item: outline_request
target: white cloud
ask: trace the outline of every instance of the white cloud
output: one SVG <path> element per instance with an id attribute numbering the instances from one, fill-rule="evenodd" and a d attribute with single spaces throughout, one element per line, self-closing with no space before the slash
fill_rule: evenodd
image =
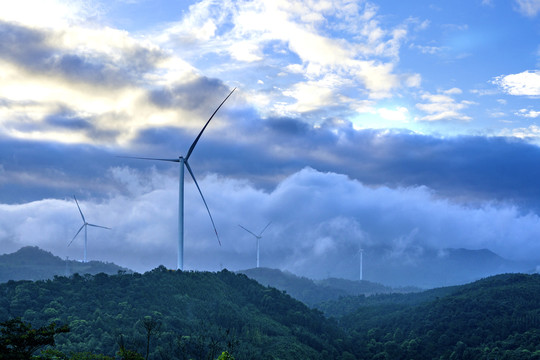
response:
<path id="1" fill-rule="evenodd" d="M 0 9 L 0 16 L 10 20 L 17 17 L 23 25 L 10 25 L 17 29 L 14 34 L 33 34 L 39 43 L 26 44 L 17 39 L 16 52 L 0 54 L 0 99 L 0 128 L 3 133 L 13 137 L 57 141 L 71 143 L 126 143 L 133 139 L 139 131 L 155 125 L 193 126 L 193 123 L 179 124 L 178 118 L 199 118 L 191 111 L 179 108 L 172 110 L 160 107 L 149 101 L 148 91 L 159 86 L 169 88 L 190 82 L 200 77 L 194 68 L 181 59 L 171 56 L 147 39 L 134 37 L 125 31 L 105 27 L 95 24 L 85 27 L 85 23 L 74 24 L 70 21 L 55 21 L 45 24 L 38 22 L 28 29 L 26 22 L 33 20 L 21 15 L 17 5 L 10 11 L 3 13 Z M 67 7 L 57 15 L 63 18 L 75 20 L 71 5 L 76 3 L 71 1 Z M 48 123 L 49 118 L 62 116 L 66 126 L 56 126 Z M 65 3 L 55 3 L 54 10 Z M 30 62 L 25 51 L 32 55 Z"/>
<path id="2" fill-rule="evenodd" d="M 33 27 L 44 27 L 57 28 L 60 26 L 67 26 L 76 22 L 83 22 L 90 17 L 94 17 L 99 14 L 100 8 L 94 1 L 72 0 L 68 1 L 52 0 L 21 0 L 13 2 L 7 1 L 0 1 L 0 19 L 9 22 L 13 22 Z"/>
<path id="3" fill-rule="evenodd" d="M 406 79 L 405 83 L 407 87 L 420 87 L 422 79 L 422 78 L 420 74 L 413 74 L 409 76 Z"/>
<path id="4" fill-rule="evenodd" d="M 251 236 L 238 228 L 237 223 L 262 229 L 271 219 L 272 223 L 261 243 L 261 265 L 289 270 L 304 276 L 327 276 L 320 269 L 337 267 L 336 262 L 346 262 L 358 248 L 381 247 L 388 249 L 388 255 L 405 254 L 413 259 L 425 249 L 464 248 L 475 249 L 486 248 L 514 259 L 533 259 L 540 250 L 537 235 L 540 230 L 540 219 L 535 214 L 522 214 L 518 209 L 500 204 L 496 207 L 484 204 L 477 207 L 461 206 L 442 199 L 425 187 L 391 189 L 386 187 L 372 188 L 339 174 L 323 173 L 307 168 L 287 177 L 271 193 L 256 189 L 248 181 L 209 176 L 200 178 L 199 183 L 214 217 L 223 245 L 218 245 L 205 209 L 193 183 L 186 181 L 185 202 L 185 260 L 187 269 L 218 270 L 221 265 L 233 270 L 254 267 L 255 246 Z M 155 172 L 144 174 L 125 169 L 116 169 L 113 176 L 128 187 L 125 195 L 111 194 L 111 199 L 101 202 L 90 199 L 80 199 L 80 205 L 86 217 L 92 222 L 112 227 L 111 231 L 88 231 L 88 258 L 114 262 L 143 272 L 162 264 L 173 268 L 176 262 L 177 212 L 178 179 Z M 80 226 L 80 217 L 72 199 L 60 200 L 47 199 L 30 203 L 8 205 L 0 203 L 0 240 L 3 252 L 15 251 L 21 246 L 36 245 L 63 257 L 82 258 L 82 241 L 75 241 L 68 249 L 67 244 Z M 282 211 L 294 207 L 294 212 Z"/>
<path id="5" fill-rule="evenodd" d="M 492 82 L 502 88 L 502 90 L 511 95 L 532 96 L 540 96 L 540 70 L 528 70 L 518 74 L 502 75 L 495 78 Z"/>
<path id="6" fill-rule="evenodd" d="M 457 95 L 462 93 L 462 90 L 458 88 L 450 88 L 452 89 L 444 90 L 443 92 L 444 94 L 449 95 Z"/>
<path id="7" fill-rule="evenodd" d="M 346 102 L 346 99 L 338 97 L 337 91 L 343 84 L 344 79 L 333 74 L 329 74 L 315 81 L 300 82 L 295 84 L 287 90 L 283 90 L 283 95 L 294 98 L 295 102 L 281 108 L 278 112 L 285 113 L 300 113 L 313 111 L 333 106 L 339 103 Z"/>
<path id="8" fill-rule="evenodd" d="M 516 114 L 516 115 L 531 118 L 535 118 L 540 117 L 540 111 L 538 111 L 527 109 L 520 109 Z"/>
<path id="9" fill-rule="evenodd" d="M 515 0 L 518 8 L 517 10 L 522 14 L 529 17 L 535 17 L 540 11 L 540 0 Z"/>
<path id="10" fill-rule="evenodd" d="M 418 25 L 409 20 L 393 28 L 384 28 L 378 20 L 377 7 L 367 2 L 359 4 L 347 0 L 329 1 L 290 1 L 280 0 L 271 2 L 258 0 L 217 3 L 202 1 L 190 7 L 190 14 L 166 31 L 167 36 L 160 38 L 160 43 L 167 47 L 177 39 L 187 39 L 197 42 L 197 58 L 203 53 L 227 54 L 234 59 L 248 63 L 263 61 L 281 72 L 286 71 L 304 76 L 300 82 L 295 80 L 279 84 L 287 97 L 307 83 L 318 83 L 329 75 L 341 78 L 341 83 L 347 86 L 352 82 L 354 87 L 363 89 L 368 98 L 378 99 L 389 97 L 400 84 L 400 77 L 395 74 L 395 64 L 399 58 L 400 47 L 408 35 L 408 26 Z M 191 29 L 199 29 L 210 18 L 218 29 L 212 38 L 201 41 L 191 35 Z M 419 76 L 412 76 L 408 79 L 404 78 L 408 86 L 419 86 Z M 274 113 L 283 107 L 277 103 L 272 109 Z M 342 37 L 329 36 L 334 32 L 344 33 Z M 342 86 L 332 89 L 336 94 L 343 90 Z M 334 99 L 340 98 L 333 94 Z"/>
<path id="11" fill-rule="evenodd" d="M 450 96 L 453 95 L 459 95 L 462 91 L 457 88 L 451 88 L 453 89 L 445 90 L 438 94 L 434 94 L 426 93 L 422 95 L 422 99 L 426 102 L 416 104 L 416 108 L 428 114 L 418 119 L 424 121 L 458 120 L 467 121 L 472 119 L 470 117 L 462 113 L 462 111 L 474 103 L 473 102 L 464 100 L 459 102 Z"/>
<path id="12" fill-rule="evenodd" d="M 381 108 L 377 109 L 377 113 L 384 119 L 393 121 L 406 122 L 407 122 L 409 112 L 407 108 L 403 107 L 396 107 L 396 109 L 394 110 L 385 108 Z"/>
<path id="13" fill-rule="evenodd" d="M 530 141 L 534 143 L 540 144 L 540 127 L 536 125 L 531 125 L 528 127 L 505 129 L 501 130 L 499 133 L 500 136 L 510 137 L 514 137 Z"/>

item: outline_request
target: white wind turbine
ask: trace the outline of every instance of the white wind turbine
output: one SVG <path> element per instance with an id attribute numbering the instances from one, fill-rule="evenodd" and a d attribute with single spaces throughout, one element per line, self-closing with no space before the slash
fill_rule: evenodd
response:
<path id="1" fill-rule="evenodd" d="M 241 225 L 237 225 L 252 235 L 257 239 L 257 250 L 256 267 L 259 268 L 259 244 L 260 240 L 262 237 L 262 235 L 271 223 L 270 221 L 257 236 L 256 234 L 255 234 L 246 228 Z"/>
<path id="2" fill-rule="evenodd" d="M 155 158 L 137 157 L 127 157 L 136 159 L 175 162 L 179 163 L 180 172 L 179 173 L 179 202 L 178 225 L 178 245 L 177 268 L 179 270 L 183 270 L 184 240 L 184 166 L 188 170 L 200 194 L 204 204 L 207 210 L 220 246 L 221 244 L 214 221 L 201 190 L 189 165 L 188 160 L 202 134 L 214 116 L 225 102 L 237 88 L 234 88 L 215 110 L 191 145 L 185 157 L 180 156 L 176 159 Z"/>
<path id="3" fill-rule="evenodd" d="M 102 226 L 89 223 L 86 220 L 75 196 L 73 196 L 76 202 L 79 211 L 83 221 L 83 225 L 81 226 L 73 238 L 68 245 L 68 248 L 77 236 L 81 231 L 84 227 L 84 255 L 83 262 L 86 263 L 87 261 L 87 228 L 88 226 L 106 229 L 110 229 L 110 228 Z"/>
<path id="4" fill-rule="evenodd" d="M 365 251 L 361 248 L 359 251 L 360 259 L 360 274 L 359 272 L 360 277 L 359 278 L 361 282 L 363 279 L 363 251 Z"/>

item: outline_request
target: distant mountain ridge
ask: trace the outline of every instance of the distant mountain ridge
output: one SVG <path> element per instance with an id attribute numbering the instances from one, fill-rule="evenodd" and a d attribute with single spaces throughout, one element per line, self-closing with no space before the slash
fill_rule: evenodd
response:
<path id="1" fill-rule="evenodd" d="M 506 259 L 487 249 L 479 249 L 475 250 L 460 248 L 450 248 L 441 250 L 424 250 L 422 254 L 407 261 L 396 255 L 390 257 L 384 249 L 376 249 L 364 254 L 364 277 L 374 282 L 379 282 L 391 287 L 412 286 L 417 286 L 425 289 L 446 286 L 460 285 L 478 280 L 486 277 L 504 273 L 533 273 L 536 266 L 534 262 L 519 262 Z"/>
<path id="2" fill-rule="evenodd" d="M 330 278 L 322 280 L 313 280 L 276 269 L 264 268 L 253 268 L 236 272 L 247 276 L 266 286 L 270 286 L 286 292 L 291 296 L 300 301 L 308 305 L 313 306 L 326 301 L 335 300 L 341 297 L 349 296 L 364 295 L 382 294 L 394 292 L 403 292 L 420 291 L 416 288 L 396 289 L 376 283 L 368 281 L 357 281 L 335 278 Z"/>
<path id="3" fill-rule="evenodd" d="M 40 280 L 51 279 L 55 276 L 69 276 L 75 273 L 96 275 L 97 273 L 116 274 L 120 271 L 132 272 L 131 270 L 119 266 L 113 263 L 106 263 L 98 261 L 90 261 L 86 263 L 72 260 L 64 260 L 56 256 L 51 253 L 34 246 L 26 246 L 13 253 L 9 254 L 0 255 L 0 283 L 12 280 Z"/>
<path id="4" fill-rule="evenodd" d="M 66 354 L 88 351 L 113 356 L 117 353 L 120 338 L 127 348 L 143 355 L 146 348 L 150 359 L 215 359 L 224 349 L 238 359 L 338 359 L 540 359 L 540 275 L 506 274 L 490 277 L 465 285 L 435 289 L 417 293 L 343 297 L 320 308 L 329 318 L 274 288 L 265 287 L 244 275 L 223 270 L 218 273 L 169 270 L 162 266 L 148 272 L 129 274 L 57 277 L 50 281 L 11 281 L 0 285 L 0 321 L 17 317 L 36 326 L 43 326 L 52 322 L 69 325 L 70 332 L 56 336 L 56 349 Z M 149 326 L 159 330 L 150 334 Z"/>

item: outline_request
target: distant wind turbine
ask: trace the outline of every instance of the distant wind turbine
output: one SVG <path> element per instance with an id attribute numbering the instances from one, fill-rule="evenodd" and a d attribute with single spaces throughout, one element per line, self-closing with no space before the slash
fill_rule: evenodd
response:
<path id="1" fill-rule="evenodd" d="M 180 156 L 176 159 L 155 158 L 137 157 L 126 157 L 136 159 L 175 162 L 179 163 L 180 167 L 179 178 L 179 202 L 178 225 L 178 245 L 177 268 L 179 270 L 183 270 L 184 266 L 183 262 L 184 248 L 184 166 L 188 170 L 200 194 L 208 213 L 219 244 L 221 244 L 214 221 L 202 192 L 189 165 L 188 160 L 204 131 L 212 119 L 225 102 L 237 88 L 234 88 L 212 114 L 190 147 L 185 157 Z"/>
<path id="2" fill-rule="evenodd" d="M 259 244 L 260 240 L 262 237 L 262 235 L 271 223 L 270 221 L 257 236 L 256 234 L 255 234 L 246 228 L 241 225 L 237 225 L 252 235 L 257 239 L 257 250 L 256 267 L 259 268 Z"/>
<path id="3" fill-rule="evenodd" d="M 68 248 L 77 236 L 81 231 L 84 227 L 84 257 L 83 262 L 86 263 L 87 261 L 87 226 L 95 227 L 99 228 L 108 229 L 110 230 L 110 228 L 102 226 L 89 223 L 86 221 L 82 211 L 75 196 L 73 196 L 77 205 L 79 211 L 83 221 L 83 224 L 79 229 L 73 238 L 68 245 Z"/>
<path id="4" fill-rule="evenodd" d="M 360 257 L 360 281 L 364 280 L 363 279 L 363 251 L 365 251 L 361 248 L 359 251 Z"/>

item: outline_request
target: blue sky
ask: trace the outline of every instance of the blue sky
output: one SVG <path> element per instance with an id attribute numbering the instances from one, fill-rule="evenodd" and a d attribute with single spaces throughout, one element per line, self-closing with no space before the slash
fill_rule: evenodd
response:
<path id="1" fill-rule="evenodd" d="M 255 264 L 255 242 L 238 224 L 257 230 L 273 220 L 261 244 L 261 265 L 289 270 L 304 276 L 352 276 L 358 248 L 372 249 L 389 261 L 413 261 L 422 254 L 447 248 L 489 249 L 510 259 L 537 261 L 540 248 L 540 191 L 538 184 L 540 153 L 540 0 L 430 2 L 360 1 L 83 1 L 24 0 L 0 3 L 0 250 L 9 253 L 25 245 L 37 245 L 63 257 L 82 258 L 82 240 L 66 246 L 80 225 L 72 194 L 79 198 L 88 220 L 114 229 L 89 231 L 89 258 L 110 261 L 142 271 L 164 264 L 174 268 L 176 247 L 177 168 L 168 164 L 128 160 L 117 155 L 171 158 L 185 153 L 207 118 L 232 88 L 238 88 L 206 130 L 190 160 L 223 240 L 221 248 L 217 243 L 203 205 L 190 180 L 186 184 L 186 268 L 206 270 L 250 268 Z"/>

